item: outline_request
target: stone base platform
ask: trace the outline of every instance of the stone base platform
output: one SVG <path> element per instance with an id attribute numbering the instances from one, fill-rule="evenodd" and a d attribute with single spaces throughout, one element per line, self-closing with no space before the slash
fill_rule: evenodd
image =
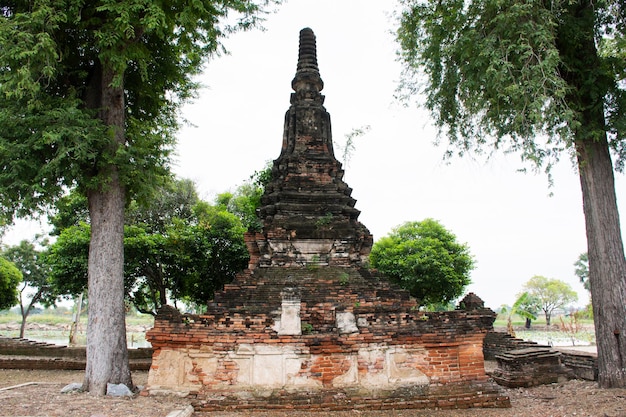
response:
<path id="1" fill-rule="evenodd" d="M 0 336 L 0 369 L 25 369 L 68 370 L 84 370 L 86 365 L 86 347 L 70 347 L 23 339 Z M 129 366 L 132 371 L 138 370 L 145 371 L 150 369 L 153 352 L 151 348 L 128 349 L 129 357 Z"/>
<path id="2" fill-rule="evenodd" d="M 561 353 L 550 348 L 540 347 L 512 350 L 495 356 L 499 367 L 492 374 L 493 379 L 500 385 L 512 388 L 519 387 L 530 387 L 547 384 L 560 382 L 574 378 L 572 371 L 565 367 L 561 362 Z"/>
<path id="3" fill-rule="evenodd" d="M 399 387 L 393 390 L 369 390 L 354 388 L 315 390 L 289 390 L 283 389 L 271 390 L 213 391 L 210 396 L 194 394 L 189 395 L 196 411 L 204 412 L 227 411 L 241 411 L 265 409 L 281 410 L 337 411 L 356 410 L 426 409 L 511 408 L 510 399 L 501 392 L 500 388 L 491 382 L 482 382 L 421 385 Z"/>
<path id="4" fill-rule="evenodd" d="M 191 397 L 197 410 L 295 409 L 339 410 L 354 409 L 509 407 L 509 400 L 485 374 L 482 344 L 486 332 L 491 329 L 495 313 L 468 297 L 460 304 L 465 308 L 446 312 L 425 312 L 420 310 L 404 291 L 359 269 L 326 267 L 304 268 L 276 268 L 257 269 L 251 276 L 243 275 L 217 295 L 206 313 L 198 315 L 182 314 L 170 307 L 160 309 L 153 329 L 146 335 L 155 350 L 146 390 L 150 395 L 173 394 Z"/>

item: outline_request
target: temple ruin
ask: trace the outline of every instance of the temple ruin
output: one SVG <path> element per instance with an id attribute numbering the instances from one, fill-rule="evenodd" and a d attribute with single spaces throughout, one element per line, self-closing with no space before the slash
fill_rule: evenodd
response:
<path id="1" fill-rule="evenodd" d="M 281 155 L 274 161 L 271 182 L 266 188 L 259 212 L 263 227 L 260 232 L 245 235 L 250 257 L 249 266 L 213 298 L 206 313 L 200 315 L 182 314 L 170 307 L 161 308 L 147 337 L 154 350 L 147 388 L 149 394 L 174 393 L 192 397 L 197 410 L 251 409 L 256 408 L 335 409 L 509 407 L 509 400 L 485 374 L 482 342 L 496 315 L 471 293 L 455 311 L 437 313 L 423 312 L 409 294 L 365 267 L 374 238 L 359 220 L 351 188 L 342 180 L 344 172 L 333 151 L 330 116 L 324 107 L 323 84 L 317 64 L 315 36 L 308 27 L 300 32 L 299 56 L 289 108 L 285 116 Z"/>

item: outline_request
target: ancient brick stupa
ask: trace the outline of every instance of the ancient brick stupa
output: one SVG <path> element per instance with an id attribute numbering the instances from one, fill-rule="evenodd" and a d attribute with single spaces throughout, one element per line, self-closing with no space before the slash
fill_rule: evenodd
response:
<path id="1" fill-rule="evenodd" d="M 360 222 L 351 190 L 343 180 L 343 171 L 333 152 L 330 117 L 323 106 L 322 81 L 317 65 L 315 36 L 309 28 L 300 32 L 299 56 L 290 107 L 286 114 L 281 154 L 274 162 L 271 181 L 266 189 L 259 212 L 263 225 L 261 232 L 245 236 L 250 255 L 249 267 L 216 295 L 204 315 L 182 315 L 171 307 L 162 307 L 147 338 L 155 349 L 147 389 L 150 394 L 175 393 L 192 396 L 197 410 L 242 409 L 270 407 L 321 409 L 504 407 L 510 404 L 485 374 L 482 347 L 484 335 L 491 327 L 496 315 L 474 296 L 466 297 L 463 309 L 442 313 L 427 313 L 419 311 L 417 302 L 406 292 L 364 268 L 372 245 L 372 235 Z"/>

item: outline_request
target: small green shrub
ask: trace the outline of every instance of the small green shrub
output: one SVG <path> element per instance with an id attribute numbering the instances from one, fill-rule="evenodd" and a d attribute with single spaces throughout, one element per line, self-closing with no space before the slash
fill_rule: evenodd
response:
<path id="1" fill-rule="evenodd" d="M 313 327 L 310 323 L 302 322 L 301 325 L 301 330 L 302 334 L 308 334 L 312 333 L 314 328 Z"/>
<path id="2" fill-rule="evenodd" d="M 326 213 L 326 214 L 318 219 L 315 223 L 316 227 L 320 228 L 328 225 L 332 222 L 333 218 L 333 214 L 331 213 Z"/>

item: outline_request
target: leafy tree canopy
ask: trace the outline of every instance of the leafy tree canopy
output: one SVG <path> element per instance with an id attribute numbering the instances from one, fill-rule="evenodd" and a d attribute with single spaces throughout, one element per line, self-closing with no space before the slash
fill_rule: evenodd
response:
<path id="1" fill-rule="evenodd" d="M 80 224 L 71 226 L 62 230 L 54 243 L 50 246 L 49 253 L 46 260 L 50 268 L 50 281 L 56 292 L 60 295 L 76 296 L 86 290 L 88 279 L 88 256 L 91 231 L 89 224 L 82 222 Z"/>
<path id="2" fill-rule="evenodd" d="M 46 260 L 46 251 L 47 241 L 38 242 L 39 249 L 33 242 L 23 240 L 18 245 L 5 248 L 2 253 L 4 257 L 15 264 L 22 274 L 23 279 L 18 291 L 18 297 L 22 320 L 19 336 L 23 338 L 25 335 L 26 320 L 36 303 L 40 302 L 47 306 L 53 305 L 55 301 L 56 295 L 53 286 L 50 285 L 49 276 L 49 268 Z"/>
<path id="3" fill-rule="evenodd" d="M 474 262 L 467 245 L 456 242 L 456 236 L 447 230 L 438 222 L 432 219 L 427 219 L 420 222 L 408 222 L 395 229 L 386 237 L 379 240 L 374 244 L 370 256 L 371 265 L 400 285 L 410 291 L 411 295 L 417 298 L 422 305 L 442 303 L 446 303 L 460 296 L 470 281 L 469 275 L 474 266 Z"/>
<path id="4" fill-rule="evenodd" d="M 591 287 L 590 288 L 591 283 L 589 279 L 588 253 L 585 253 L 580 254 L 578 260 L 574 264 L 575 270 L 575 274 L 580 280 L 586 290 L 590 291 Z"/>
<path id="5" fill-rule="evenodd" d="M 89 223 L 89 215 L 87 198 L 79 193 L 75 188 L 67 194 L 57 200 L 54 205 L 48 216 L 48 221 L 52 226 L 51 235 L 55 236 L 60 234 L 63 230 L 73 226 L 78 226 L 81 222 Z"/>
<path id="6" fill-rule="evenodd" d="M 22 273 L 23 283 L 36 290 L 49 291 L 48 274 L 48 270 L 45 263 L 45 252 L 37 248 L 34 243 L 23 239 L 18 245 L 6 247 L 2 252 L 2 256 L 13 263 Z M 48 242 L 40 242 L 45 246 Z"/>
<path id="7" fill-rule="evenodd" d="M 87 4 L 76 1 L 43 0 L 38 2 L 12 1 L 0 5 L 0 105 L 0 159 L 4 162 L 0 171 L 0 214 L 10 220 L 14 214 L 22 215 L 48 207 L 69 188 L 90 189 L 108 180 L 109 171 L 101 168 L 112 165 L 118 167 L 122 182 L 130 194 L 138 198 L 167 174 L 169 157 L 178 125 L 176 114 L 181 104 L 194 95 L 197 85 L 192 79 L 200 72 L 207 58 L 222 51 L 221 40 L 235 29 L 254 27 L 268 1 L 169 2 L 167 6 L 135 0 L 122 2 L 98 1 Z M 124 146 L 111 146 L 112 133 L 99 117 L 93 104 L 95 82 L 104 67 L 115 74 L 111 86 L 124 85 L 125 133 Z"/>
<path id="8" fill-rule="evenodd" d="M 575 135 L 583 129 L 604 133 L 604 127 L 590 124 L 584 118 L 589 105 L 605 105 L 611 144 L 620 157 L 619 165 L 623 166 L 625 148 L 622 142 L 626 133 L 626 99 L 623 81 L 626 77 L 624 4 L 610 0 L 594 2 L 592 7 L 579 2 L 553 1 L 446 0 L 442 1 L 402 0 L 397 35 L 405 70 L 402 85 L 405 98 L 426 92 L 426 107 L 433 113 L 437 125 L 460 155 L 474 150 L 479 152 L 490 149 L 521 152 L 523 159 L 549 166 L 565 149 L 573 156 Z M 586 55 L 586 39 L 588 25 L 596 28 L 594 34 L 599 46 L 599 65 L 591 65 L 592 56 Z M 585 81 L 574 85 L 571 72 L 582 71 Z M 589 96 L 600 98 L 598 103 L 590 103 L 585 99 Z"/>
<path id="9" fill-rule="evenodd" d="M 243 239 L 245 229 L 237 216 L 228 212 L 223 205 L 212 206 L 198 199 L 194 183 L 188 180 L 178 180 L 168 184 L 153 194 L 153 200 L 144 205 L 131 201 L 127 215 L 127 224 L 124 229 L 124 285 L 126 299 L 142 312 L 152 314 L 169 300 L 188 300 L 203 306 L 211 299 L 214 291 L 220 289 L 248 264 L 248 255 Z M 87 285 L 87 266 L 90 236 L 90 225 L 65 212 L 69 208 L 76 207 L 63 200 L 55 215 L 59 225 L 67 223 L 71 226 L 62 229 L 47 258 L 51 268 L 51 280 L 60 293 L 74 296 L 84 291 Z M 77 210 L 80 216 L 83 211 Z"/>
<path id="10" fill-rule="evenodd" d="M 176 295 L 199 305 L 206 305 L 213 297 L 214 292 L 223 288 L 224 284 L 231 282 L 237 273 L 243 270 L 248 265 L 249 255 L 243 237 L 246 230 L 238 217 L 218 206 L 213 206 L 200 202 L 195 209 L 198 222 L 191 227 L 185 227 L 181 224 L 174 224 L 169 233 L 170 252 L 173 256 L 172 265 L 177 274 L 176 289 Z"/>
<path id="11" fill-rule="evenodd" d="M 216 204 L 224 208 L 238 217 L 248 231 L 260 231 L 263 226 L 256 212 L 261 203 L 261 198 L 267 185 L 271 178 L 272 164 L 268 163 L 264 169 L 260 171 L 255 171 L 248 180 L 238 187 L 235 193 L 226 192 L 218 195 L 216 200 Z"/>
<path id="12" fill-rule="evenodd" d="M 17 287 L 22 279 L 22 275 L 18 268 L 11 262 L 0 256 L 0 310 L 7 309 L 18 303 L 18 294 Z"/>
<path id="13" fill-rule="evenodd" d="M 578 299 L 577 292 L 573 290 L 569 284 L 557 279 L 552 279 L 541 276 L 533 276 L 524 286 L 524 288 L 540 309 L 544 312 L 547 326 L 551 325 L 551 315 L 554 310 L 558 308 L 564 308 L 571 303 Z"/>

